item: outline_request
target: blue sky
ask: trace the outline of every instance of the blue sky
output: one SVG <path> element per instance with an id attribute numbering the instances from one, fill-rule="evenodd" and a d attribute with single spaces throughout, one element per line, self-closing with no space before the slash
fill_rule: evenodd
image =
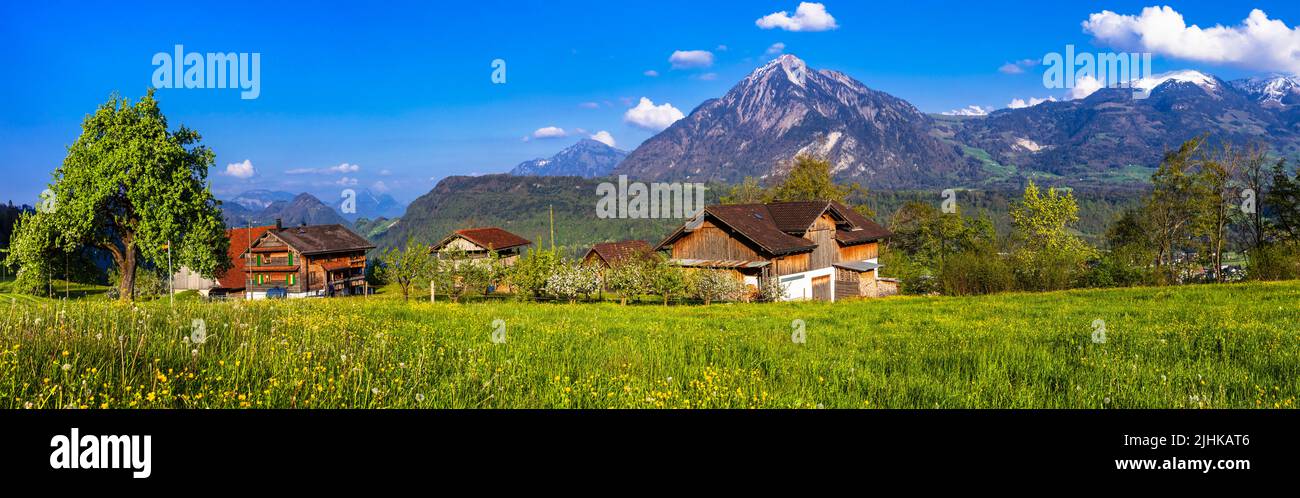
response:
<path id="1" fill-rule="evenodd" d="M 1067 43 L 1092 51 L 1109 48 L 1080 25 L 1096 12 L 1138 15 L 1151 2 L 931 2 L 822 1 L 836 28 L 814 32 L 760 27 L 755 21 L 782 10 L 794 17 L 799 1 L 483 2 L 366 5 L 356 2 L 279 6 L 272 2 L 6 2 L 0 6 L 0 56 L 6 77 L 0 79 L 0 149 L 5 179 L 0 185 L 0 200 L 32 203 L 78 133 L 80 120 L 115 91 L 136 99 L 152 84 L 154 53 L 171 52 L 177 43 L 194 52 L 260 52 L 260 97 L 244 101 L 234 89 L 163 89 L 157 94 L 173 126 L 183 124 L 199 131 L 218 157 L 211 178 L 220 197 L 255 188 L 313 192 L 327 201 L 346 186 L 384 190 L 406 202 L 428 191 L 438 179 L 450 175 L 504 172 L 520 161 L 549 155 L 583 137 L 605 130 L 627 151 L 655 133 L 629 123 L 624 114 L 643 97 L 688 113 L 707 98 L 717 97 L 770 57 L 768 50 L 777 42 L 815 68 L 839 69 L 869 86 L 908 100 L 925 112 L 941 112 L 973 105 L 1002 109 L 1014 98 L 1064 97 L 1064 91 L 1043 88 L 1041 68 L 1027 67 L 1019 75 L 998 70 L 1008 63 L 1062 51 Z M 1168 3 L 1191 24 L 1237 26 L 1256 8 L 1292 28 L 1300 21 L 1300 3 L 1266 2 L 1228 6 L 1224 2 Z M 1195 67 L 1227 79 L 1286 70 L 1286 61 L 1203 62 L 1174 48 L 1155 54 L 1155 72 Z M 706 50 L 714 57 L 710 67 L 674 68 L 668 60 L 675 51 Z M 247 179 L 225 174 L 226 165 L 247 161 L 256 173 Z M 523 140 L 548 125 L 566 130 L 564 138 Z M 506 60 L 506 84 L 491 83 L 493 59 Z"/>

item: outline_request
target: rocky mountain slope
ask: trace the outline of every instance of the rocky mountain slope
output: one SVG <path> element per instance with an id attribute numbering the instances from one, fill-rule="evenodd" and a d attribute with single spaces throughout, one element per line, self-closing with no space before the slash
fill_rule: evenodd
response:
<path id="1" fill-rule="evenodd" d="M 811 69 L 796 56 L 784 55 L 755 70 L 721 98 L 706 101 L 685 117 L 640 145 L 613 172 L 643 180 L 738 181 L 747 176 L 763 178 L 782 175 L 790 160 L 801 152 L 825 156 L 832 164 L 836 177 L 859 182 L 874 187 L 898 188 L 938 185 L 973 179 L 980 173 L 976 162 L 961 155 L 959 147 L 935 136 L 933 120 L 906 101 L 868 87 L 841 72 Z"/>

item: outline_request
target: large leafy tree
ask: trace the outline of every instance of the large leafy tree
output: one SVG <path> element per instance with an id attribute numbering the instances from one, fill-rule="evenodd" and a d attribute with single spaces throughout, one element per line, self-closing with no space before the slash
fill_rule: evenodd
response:
<path id="1" fill-rule="evenodd" d="M 51 207 L 37 214 L 42 229 L 21 232 L 34 238 L 16 243 L 31 245 L 27 253 L 40 253 L 43 246 L 54 244 L 66 252 L 85 245 L 106 250 L 121 275 L 120 299 L 133 300 L 136 270 L 143 264 L 165 266 L 169 250 L 173 266 L 185 266 L 209 279 L 229 267 L 228 244 L 220 210 L 207 181 L 208 170 L 214 161 L 214 153 L 200 143 L 201 135 L 183 126 L 172 132 L 151 91 L 136 103 L 114 96 L 83 121 L 81 134 L 69 148 L 64 163 L 53 172 Z"/>
<path id="2" fill-rule="evenodd" d="M 763 196 L 765 200 L 786 201 L 828 200 L 852 204 L 851 200 L 865 201 L 868 196 L 868 190 L 859 184 L 839 185 L 834 182 L 831 163 L 825 159 L 803 154 L 794 158 L 789 172 L 780 183 L 775 185 Z M 762 191 L 754 191 L 754 186 L 742 185 L 739 190 L 733 190 L 729 197 L 753 197 Z M 874 217 L 874 212 L 866 203 L 858 202 L 852 208 L 867 217 Z"/>
<path id="3" fill-rule="evenodd" d="M 1197 181 L 1195 166 L 1195 156 L 1203 145 L 1204 138 L 1194 138 L 1181 145 L 1179 149 L 1168 153 L 1152 177 L 1152 190 L 1145 202 L 1144 210 L 1148 228 L 1151 232 L 1151 239 L 1157 250 L 1156 267 L 1166 271 L 1165 277 L 1172 278 L 1166 270 L 1175 263 L 1177 253 L 1192 243 L 1197 220 L 1203 218 L 1204 204 L 1202 200 L 1210 197 L 1202 182 Z"/>
<path id="4" fill-rule="evenodd" d="M 1285 161 L 1277 161 L 1272 170 L 1272 187 L 1265 196 L 1265 203 L 1273 210 L 1274 218 L 1270 225 L 1277 238 L 1283 242 L 1292 244 L 1300 242 L 1300 169 L 1294 175 L 1288 175 Z"/>

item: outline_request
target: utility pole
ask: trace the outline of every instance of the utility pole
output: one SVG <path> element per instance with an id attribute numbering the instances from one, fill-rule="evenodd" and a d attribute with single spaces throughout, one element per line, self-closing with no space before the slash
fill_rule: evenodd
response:
<path id="1" fill-rule="evenodd" d="M 169 283 L 169 306 L 174 306 L 174 273 L 172 272 L 171 251 L 170 247 L 171 243 L 170 238 L 167 247 Z"/>

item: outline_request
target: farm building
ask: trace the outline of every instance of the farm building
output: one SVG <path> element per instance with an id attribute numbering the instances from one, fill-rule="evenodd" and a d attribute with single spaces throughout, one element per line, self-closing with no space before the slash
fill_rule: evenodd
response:
<path id="1" fill-rule="evenodd" d="M 187 268 L 183 267 L 171 277 L 172 288 L 177 292 L 196 290 L 205 297 L 243 296 L 245 285 L 245 259 L 241 256 L 248 248 L 251 242 L 275 226 L 267 226 L 232 228 L 226 231 L 229 242 L 228 255 L 232 263 L 232 267 L 218 275 L 216 279 L 205 278 Z"/>
<path id="2" fill-rule="evenodd" d="M 633 258 L 647 258 L 654 257 L 654 248 L 648 243 L 641 240 L 624 241 L 595 244 L 584 256 L 582 260 L 584 264 L 593 264 L 608 268 L 623 261 Z"/>
<path id="3" fill-rule="evenodd" d="M 465 258 L 473 260 L 485 258 L 493 253 L 497 254 L 502 264 L 511 265 L 516 261 L 524 248 L 532 244 L 530 241 L 500 228 L 493 227 L 457 229 L 431 248 L 432 252 L 441 258 L 447 255 L 452 251 L 462 251 Z"/>
<path id="4" fill-rule="evenodd" d="M 707 207 L 657 245 L 656 250 L 671 250 L 671 262 L 687 268 L 719 269 L 733 272 L 751 286 L 771 285 L 771 279 L 777 279 L 785 289 L 785 300 L 812 299 L 831 301 L 849 297 L 874 297 L 897 293 L 896 281 L 879 279 L 878 243 L 891 235 L 888 230 L 837 201 L 799 201 L 761 204 L 716 205 Z"/>
<path id="5" fill-rule="evenodd" d="M 289 297 L 363 295 L 369 291 L 365 280 L 366 252 L 376 246 L 340 224 L 303 226 L 284 228 L 277 219 L 276 224 L 254 239 L 241 254 L 244 260 L 245 297 L 255 299 L 266 297 L 267 291 L 283 289 Z"/>

